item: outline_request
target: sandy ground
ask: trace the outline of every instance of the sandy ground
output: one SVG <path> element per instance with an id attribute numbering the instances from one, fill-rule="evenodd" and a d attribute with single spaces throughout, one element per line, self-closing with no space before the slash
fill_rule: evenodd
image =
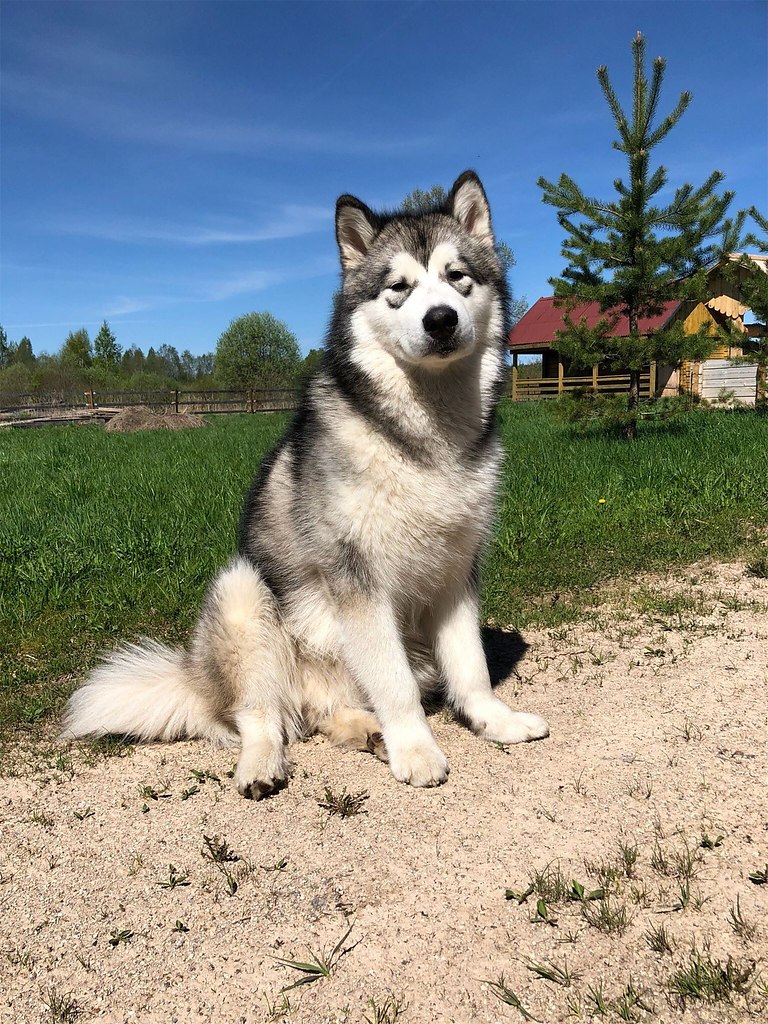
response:
<path id="1" fill-rule="evenodd" d="M 118 756 L 95 756 L 85 748 L 18 749 L 0 790 L 0 1020 L 250 1024 L 254 1022 L 491 1022 L 524 1019 L 523 1010 L 501 1002 L 488 982 L 503 978 L 526 1012 L 543 1023 L 587 1018 L 727 1023 L 768 1016 L 768 886 L 748 879 L 768 866 L 768 580 L 746 576 L 743 564 L 699 568 L 612 588 L 592 619 L 558 630 L 490 634 L 489 655 L 506 701 L 548 716 L 553 732 L 547 741 L 506 749 L 483 743 L 439 711 L 431 721 L 453 769 L 445 787 L 424 792 L 398 785 L 374 757 L 335 750 L 318 738 L 295 747 L 295 773 L 288 788 L 261 804 L 241 800 L 228 777 L 234 754 L 194 743 L 136 748 Z M 626 929 L 602 932 L 583 917 L 601 906 L 549 893 L 543 921 L 535 891 L 523 904 L 504 896 L 508 888 L 520 894 L 546 865 L 592 890 L 605 884 L 610 917 L 625 908 Z M 690 963 L 694 942 L 702 960 L 743 976 L 746 993 L 712 1003 L 693 998 L 683 1004 L 668 991 L 676 973 Z M 329 952 L 351 927 L 330 975 L 281 994 L 303 974 L 279 962 Z M 366 792 L 362 813 L 343 819 L 318 805 L 328 786 L 333 794 Z M 225 842 L 239 859 L 216 864 L 203 855 L 204 836 Z M 531 964 L 558 966 L 573 975 L 567 987 L 538 977 Z M 664 927 L 672 951 L 653 952 L 647 935 Z M 621 845 L 638 853 L 628 877 L 620 855 Z"/>

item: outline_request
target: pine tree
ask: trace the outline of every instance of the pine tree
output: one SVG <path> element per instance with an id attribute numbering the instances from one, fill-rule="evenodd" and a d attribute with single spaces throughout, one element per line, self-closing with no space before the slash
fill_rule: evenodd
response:
<path id="1" fill-rule="evenodd" d="M 121 349 L 106 320 L 105 320 L 94 340 L 93 344 L 95 361 L 109 370 L 117 371 L 120 365 Z"/>
<path id="2" fill-rule="evenodd" d="M 587 196 L 569 176 L 562 173 L 557 184 L 540 177 L 538 184 L 543 191 L 543 201 L 557 207 L 559 224 L 568 232 L 561 251 L 568 264 L 561 276 L 550 281 L 565 307 L 563 330 L 558 335 L 558 349 L 576 365 L 587 366 L 607 360 L 630 371 L 626 436 L 635 437 L 641 369 L 654 359 L 674 365 L 683 360 L 704 358 L 715 345 L 704 331 L 686 336 L 679 323 L 644 338 L 638 331 L 638 319 L 661 314 L 665 301 L 704 297 L 707 264 L 719 258 L 723 250 L 714 239 L 723 233 L 725 214 L 733 198 L 733 192 L 716 193 L 725 175 L 715 170 L 698 189 L 683 183 L 667 205 L 656 205 L 656 199 L 667 185 L 667 170 L 662 165 L 651 170 L 650 153 L 678 123 L 693 97 L 684 91 L 671 113 L 659 118 L 658 107 L 666 62 L 661 56 L 653 60 L 650 83 L 646 75 L 645 40 L 639 32 L 633 41 L 634 77 L 632 116 L 621 107 L 604 65 L 597 70 L 597 76 L 620 136 L 613 146 L 627 157 L 628 178 L 613 181 L 616 197 L 609 201 Z M 606 316 L 593 330 L 572 321 L 567 308 L 596 301 Z M 614 338 L 609 331 L 619 314 L 628 317 L 629 337 Z"/>

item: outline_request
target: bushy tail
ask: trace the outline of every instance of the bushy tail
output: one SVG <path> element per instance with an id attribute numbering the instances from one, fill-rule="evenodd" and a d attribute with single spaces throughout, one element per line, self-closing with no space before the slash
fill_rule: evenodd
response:
<path id="1" fill-rule="evenodd" d="M 139 740 L 172 740 L 184 737 L 203 737 L 219 742 L 231 742 L 234 737 L 224 725 L 214 719 L 196 688 L 190 684 L 189 661 L 182 648 L 171 648 L 147 639 L 141 644 L 127 644 L 120 647 L 92 672 L 86 681 L 70 698 L 65 710 L 61 735 L 64 739 L 111 734 L 129 735 Z"/>

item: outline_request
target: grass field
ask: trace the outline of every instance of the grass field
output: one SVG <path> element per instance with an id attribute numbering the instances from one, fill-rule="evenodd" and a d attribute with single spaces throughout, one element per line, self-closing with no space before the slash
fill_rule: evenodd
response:
<path id="1" fill-rule="evenodd" d="M 210 430 L 109 435 L 97 427 L 66 427 L 2 433 L 0 441 L 0 726 L 32 723 L 54 711 L 101 646 L 142 633 L 172 641 L 184 639 L 209 578 L 234 550 L 241 499 L 260 461 L 284 429 L 287 416 L 235 416 L 218 418 Z M 753 550 L 768 522 L 768 419 L 753 413 L 695 411 L 673 425 L 643 424 L 637 442 L 576 436 L 543 406 L 506 404 L 501 427 L 509 453 L 497 533 L 486 563 L 485 613 L 496 622 L 518 626 L 573 618 L 588 599 L 588 589 L 603 579 L 710 556 L 729 557 Z"/>

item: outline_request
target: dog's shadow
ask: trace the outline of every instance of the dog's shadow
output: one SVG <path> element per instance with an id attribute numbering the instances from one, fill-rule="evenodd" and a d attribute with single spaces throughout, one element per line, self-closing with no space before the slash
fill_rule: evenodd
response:
<path id="1" fill-rule="evenodd" d="M 508 679 L 524 656 L 529 646 L 518 631 L 507 631 L 491 627 L 486 625 L 481 632 L 483 644 L 491 680 L 491 685 L 495 688 Z"/>

